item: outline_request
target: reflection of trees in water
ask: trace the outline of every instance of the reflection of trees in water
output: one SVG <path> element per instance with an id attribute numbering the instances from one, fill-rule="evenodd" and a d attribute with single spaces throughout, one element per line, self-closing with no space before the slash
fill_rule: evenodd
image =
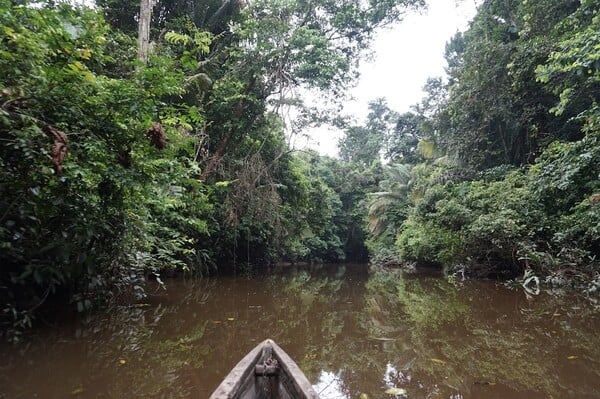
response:
<path id="1" fill-rule="evenodd" d="M 585 314 L 589 306 L 572 298 L 543 294 L 530 301 L 519 293 L 489 283 L 471 282 L 456 286 L 443 279 L 427 277 L 408 277 L 399 273 L 379 272 L 369 275 L 354 274 L 350 268 L 318 269 L 308 272 L 300 270 L 263 277 L 223 277 L 212 279 L 169 282 L 167 292 L 159 290 L 147 305 L 116 309 L 111 313 L 90 318 L 75 331 L 46 339 L 48 343 L 31 345 L 30 354 L 36 353 L 35 371 L 20 370 L 21 376 L 12 383 L 10 374 L 4 372 L 11 397 L 31 397 L 32 389 L 23 385 L 35 385 L 40 373 L 51 374 L 58 358 L 64 377 L 45 397 L 65 397 L 78 388 L 84 389 L 80 397 L 207 397 L 235 363 L 259 341 L 267 337 L 273 338 L 295 359 L 311 381 L 332 382 L 331 389 L 342 397 L 357 398 L 364 392 L 372 398 L 383 397 L 386 386 L 407 389 L 409 397 L 448 397 L 459 393 L 465 397 L 597 397 L 600 353 L 596 331 L 599 323 L 595 314 Z M 5 357 L 4 364 L 13 365 L 26 362 L 27 353 Z"/>
<path id="2" fill-rule="evenodd" d="M 407 340 L 416 359 L 409 367 L 396 363 L 401 369 L 411 374 L 413 382 L 422 381 L 426 387 L 438 386 L 438 393 L 443 397 L 460 392 L 465 397 L 503 397 L 507 395 L 517 397 L 546 397 L 553 394 L 562 397 L 597 397 L 599 368 L 595 359 L 599 359 L 598 340 L 591 321 L 598 327 L 598 320 L 580 311 L 588 306 L 580 305 L 579 311 L 563 315 L 555 310 L 573 306 L 573 298 L 563 298 L 551 295 L 543 295 L 529 302 L 522 294 L 489 284 L 470 282 L 462 286 L 453 286 L 444 279 L 422 278 L 407 278 L 399 274 L 393 277 L 394 283 L 390 284 L 391 274 L 386 273 L 372 276 L 368 286 L 367 303 L 377 302 L 362 315 L 372 314 L 369 320 L 371 331 L 381 331 L 382 320 L 389 320 L 389 329 L 402 324 L 409 326 L 410 336 Z M 587 354 L 582 356 L 591 361 L 585 366 L 569 361 L 570 351 Z M 570 367 L 579 368 L 579 381 L 567 385 L 568 373 L 564 370 Z"/>

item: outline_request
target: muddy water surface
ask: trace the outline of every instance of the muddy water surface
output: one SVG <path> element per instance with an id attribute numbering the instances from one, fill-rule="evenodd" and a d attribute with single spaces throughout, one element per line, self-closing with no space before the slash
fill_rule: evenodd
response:
<path id="1" fill-rule="evenodd" d="M 558 291 L 535 296 L 488 281 L 451 282 L 439 276 L 367 272 L 364 265 L 339 265 L 276 270 L 270 275 L 217 277 L 199 280 L 170 280 L 167 290 L 157 290 L 146 302 L 107 313 L 61 323 L 49 321 L 19 348 L 0 344 L 0 398 L 207 398 L 233 365 L 261 340 L 271 337 L 294 358 L 323 398 L 333 398 L 596 398 L 600 398 L 600 316 L 590 301 Z"/>

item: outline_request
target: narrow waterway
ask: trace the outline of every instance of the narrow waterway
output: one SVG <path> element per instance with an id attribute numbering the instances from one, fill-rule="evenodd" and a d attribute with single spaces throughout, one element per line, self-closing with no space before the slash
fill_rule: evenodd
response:
<path id="1" fill-rule="evenodd" d="M 600 390 L 600 317 L 591 302 L 562 292 L 545 292 L 535 296 L 488 281 L 454 281 L 427 274 L 369 273 L 363 264 L 278 269 L 270 275 L 213 277 L 200 280 L 169 280 L 167 290 L 158 289 L 145 303 L 68 322 L 50 322 L 19 346 L 0 345 L 0 398 L 206 398 L 240 358 L 264 338 L 274 338 L 297 362 L 323 398 L 529 398 L 599 398 Z"/>

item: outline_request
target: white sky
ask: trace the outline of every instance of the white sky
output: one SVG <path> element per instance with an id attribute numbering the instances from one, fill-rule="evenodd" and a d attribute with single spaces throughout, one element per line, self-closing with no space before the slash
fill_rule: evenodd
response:
<path id="1" fill-rule="evenodd" d="M 363 62 L 360 69 L 361 77 L 357 86 L 349 92 L 356 100 L 348 102 L 344 108 L 344 113 L 355 116 L 357 123 L 362 123 L 368 112 L 368 103 L 379 97 L 385 97 L 390 108 L 399 112 L 409 111 L 411 106 L 419 102 L 424 95 L 422 88 L 429 77 L 445 76 L 446 63 L 444 59 L 445 43 L 458 31 L 464 31 L 475 14 L 478 0 L 427 0 L 428 9 L 420 13 L 410 13 L 397 26 L 380 32 L 374 43 L 373 49 L 375 56 L 372 62 Z M 337 155 L 337 142 L 341 134 L 340 131 L 320 129 L 309 132 L 311 139 L 306 146 L 316 149 L 322 154 Z M 295 146 L 303 146 L 298 141 Z"/>

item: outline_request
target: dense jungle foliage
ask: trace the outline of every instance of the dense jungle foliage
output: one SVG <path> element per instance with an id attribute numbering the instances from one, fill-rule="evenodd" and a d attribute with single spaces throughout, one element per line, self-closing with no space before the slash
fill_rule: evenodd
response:
<path id="1" fill-rule="evenodd" d="M 590 294 L 600 289 L 600 120 L 600 5 L 595 1 L 544 0 L 540 1 L 492 1 L 484 1 L 466 33 L 457 33 L 446 46 L 448 80 L 430 79 L 426 86 L 427 96 L 410 114 L 397 115 L 382 102 L 374 104 L 387 121 L 385 129 L 376 128 L 379 135 L 358 135 L 377 142 L 370 157 L 384 156 L 389 161 L 378 192 L 371 195 L 368 211 L 369 247 L 377 262 L 438 265 L 453 273 L 511 278 L 520 277 L 532 289 L 542 281 L 552 284 L 584 286 Z M 350 158 L 362 158 L 367 144 L 357 139 L 353 129 L 343 140 L 342 151 L 348 151 Z M 365 130 L 377 125 L 368 121 Z"/>
<path id="2" fill-rule="evenodd" d="M 324 98 L 338 99 L 356 77 L 359 60 L 366 54 L 377 28 L 397 22 L 408 9 L 422 7 L 422 0 L 321 2 L 255 0 L 251 4 L 237 0 L 220 1 L 163 0 L 159 2 L 98 0 L 93 8 L 61 1 L 34 2 L 1 0 L 0 5 L 0 243 L 0 324 L 11 329 L 29 326 L 34 313 L 43 304 L 68 301 L 81 312 L 103 302 L 143 296 L 145 279 L 160 277 L 171 270 L 202 274 L 227 266 L 250 268 L 276 261 L 334 261 L 344 259 L 365 259 L 363 216 L 358 205 L 369 186 L 376 187 L 376 175 L 370 170 L 361 171 L 335 160 L 320 160 L 316 154 L 295 154 L 287 139 L 309 124 L 324 120 L 322 113 L 295 97 L 296 90 L 312 90 Z M 138 23 L 150 6 L 149 40 L 148 53 L 138 52 Z M 291 107 L 298 116 L 293 124 L 285 124 L 282 115 Z"/>
<path id="3" fill-rule="evenodd" d="M 317 109 L 296 96 L 297 91 L 310 90 L 335 106 L 356 78 L 358 62 L 367 54 L 377 29 L 399 21 L 406 10 L 424 6 L 423 0 L 352 1 L 244 0 L 160 0 L 152 7 L 149 55 L 138 57 L 139 1 L 97 0 L 94 9 L 59 1 L 36 2 L 0 0 L 0 323 L 14 331 L 29 325 L 41 304 L 70 301 L 80 312 L 104 302 L 144 296 L 144 281 L 176 271 L 204 274 L 229 266 L 248 269 L 278 261 L 367 260 L 367 246 L 375 262 L 431 264 L 473 275 L 544 277 L 551 283 L 587 282 L 590 292 L 600 286 L 598 263 L 600 228 L 600 107 L 600 19 L 597 2 L 589 0 L 485 0 L 468 30 L 453 37 L 447 45 L 448 79 L 432 78 L 426 85 L 427 96 L 411 113 L 397 114 L 381 98 L 372 102 L 364 127 L 350 124 L 330 110 Z M 310 151 L 294 151 L 288 138 L 324 121 L 343 126 L 345 134 L 340 143 L 340 159 L 324 157 Z M 290 112 L 297 116 L 292 124 L 282 116 Z"/>

